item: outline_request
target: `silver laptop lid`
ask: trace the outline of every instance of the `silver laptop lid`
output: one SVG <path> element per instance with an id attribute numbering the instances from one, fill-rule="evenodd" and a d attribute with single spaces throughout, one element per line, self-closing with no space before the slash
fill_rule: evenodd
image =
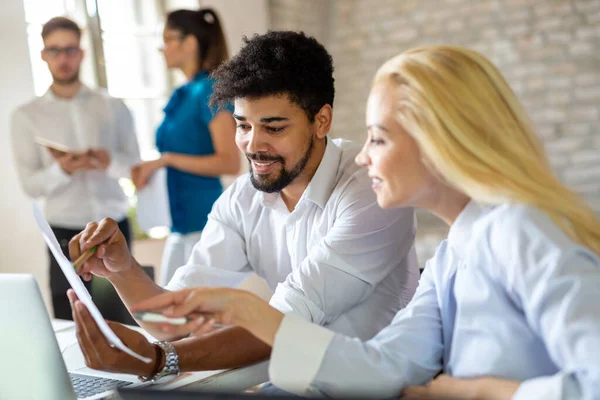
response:
<path id="1" fill-rule="evenodd" d="M 3 357 L 0 361 L 0 399 L 64 399 L 68 400 L 76 398 L 47 312 L 36 280 L 32 275 L 20 274 L 0 274 L 0 353 Z"/>

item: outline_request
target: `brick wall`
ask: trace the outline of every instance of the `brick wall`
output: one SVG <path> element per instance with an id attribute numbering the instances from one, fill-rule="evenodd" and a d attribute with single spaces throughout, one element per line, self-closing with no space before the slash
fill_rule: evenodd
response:
<path id="1" fill-rule="evenodd" d="M 554 169 L 562 181 L 585 196 L 595 209 L 600 210 L 600 0 L 269 0 L 271 29 L 303 30 L 321 40 L 331 52 L 335 62 L 336 94 L 333 135 L 362 141 L 364 137 L 364 110 L 371 79 L 378 67 L 388 58 L 414 46 L 426 44 L 457 44 L 478 50 L 492 60 L 503 73 L 530 114 L 544 142 Z M 447 230 L 434 218 L 419 213 L 420 221 L 418 247 L 421 261 L 426 259 Z"/>
<path id="2" fill-rule="evenodd" d="M 279 30 L 302 30 L 307 34 L 313 36 L 323 44 L 328 44 L 328 36 L 331 30 L 330 27 L 333 2 L 328 0 L 269 0 L 269 19 L 270 29 Z"/>

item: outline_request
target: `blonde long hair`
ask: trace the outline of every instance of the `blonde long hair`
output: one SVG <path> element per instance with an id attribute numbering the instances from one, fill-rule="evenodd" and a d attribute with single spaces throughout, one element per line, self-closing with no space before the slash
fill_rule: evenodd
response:
<path id="1" fill-rule="evenodd" d="M 561 184 L 552 172 L 542 144 L 535 134 L 525 111 L 501 74 L 490 61 L 475 51 L 453 46 L 424 46 L 407 51 L 387 61 L 376 74 L 374 84 L 384 81 L 391 81 L 401 89 L 401 98 L 398 111 L 398 121 L 415 137 L 426 159 L 447 182 L 477 201 L 487 204 L 510 202 L 526 204 L 543 210 L 571 238 L 600 255 L 600 223 L 594 212 L 578 195 Z"/>

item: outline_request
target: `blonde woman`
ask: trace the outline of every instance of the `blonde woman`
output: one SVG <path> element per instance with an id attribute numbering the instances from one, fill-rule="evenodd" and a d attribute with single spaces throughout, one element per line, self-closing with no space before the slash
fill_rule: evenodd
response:
<path id="1" fill-rule="evenodd" d="M 193 316 L 189 324 L 177 327 L 164 324 L 163 329 L 181 334 L 210 332 L 216 322 L 242 326 L 273 347 L 270 369 L 271 382 L 285 390 L 303 395 L 390 397 L 401 394 L 421 398 L 545 399 L 587 399 L 600 398 L 600 225 L 596 216 L 582 200 L 557 181 L 521 106 L 498 70 L 478 53 L 457 47 L 435 46 L 412 49 L 384 63 L 375 77 L 367 108 L 368 138 L 356 162 L 368 168 L 379 205 L 384 208 L 414 206 L 429 210 L 451 226 L 448 237 L 427 265 L 414 298 L 383 331 L 367 342 L 340 335 L 276 310 L 250 293 L 227 289 L 193 289 L 160 295 L 137 306 L 138 310 L 152 309 L 173 316 Z"/>

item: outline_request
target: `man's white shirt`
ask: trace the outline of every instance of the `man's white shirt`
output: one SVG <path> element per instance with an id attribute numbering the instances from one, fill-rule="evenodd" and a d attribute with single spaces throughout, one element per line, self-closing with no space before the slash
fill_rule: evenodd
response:
<path id="1" fill-rule="evenodd" d="M 361 147 L 351 142 L 339 139 L 329 139 L 319 167 L 294 210 L 289 212 L 280 195 L 260 192 L 253 187 L 248 174 L 237 179 L 214 204 L 200 241 L 195 247 L 187 264 L 178 270 L 166 289 L 175 290 L 196 286 L 237 286 L 253 272 L 264 278 L 274 293 L 269 304 L 285 313 L 291 313 L 344 334 L 365 339 L 370 338 L 389 323 L 397 311 L 411 300 L 420 274 L 414 248 L 415 220 L 413 209 L 382 210 L 378 205 L 365 169 L 358 167 L 353 160 Z"/>
<path id="2" fill-rule="evenodd" d="M 119 221 L 126 216 L 129 204 L 117 178 L 130 176 L 130 167 L 140 162 L 139 150 L 131 113 L 122 101 L 111 97 L 104 90 L 93 90 L 83 85 L 75 98 L 66 100 L 56 97 L 49 89 L 45 95 L 19 107 L 13 114 L 11 127 L 12 143 L 17 170 L 23 189 L 31 198 L 45 198 L 45 214 L 51 225 L 75 229 L 83 227 L 89 222 L 109 217 Z M 103 148 L 109 151 L 111 158 L 109 168 L 105 171 L 76 172 L 70 175 L 64 172 L 45 147 L 34 142 L 36 136 L 56 142 L 76 151 L 94 148 Z"/>

